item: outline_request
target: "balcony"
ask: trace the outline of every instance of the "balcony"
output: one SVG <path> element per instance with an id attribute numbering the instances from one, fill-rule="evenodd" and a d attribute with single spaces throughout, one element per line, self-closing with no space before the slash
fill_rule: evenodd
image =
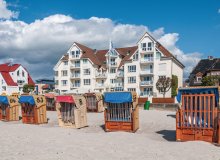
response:
<path id="1" fill-rule="evenodd" d="M 104 84 L 100 83 L 98 83 L 94 86 L 97 88 L 104 88 Z"/>
<path id="2" fill-rule="evenodd" d="M 142 47 L 141 50 L 142 53 L 151 52 L 153 52 L 153 47 Z"/>
<path id="3" fill-rule="evenodd" d="M 96 73 L 95 76 L 97 78 L 107 78 L 107 77 L 106 73 Z"/>
<path id="4" fill-rule="evenodd" d="M 119 78 L 123 78 L 124 76 L 124 72 L 117 72 L 116 77 Z"/>
<path id="5" fill-rule="evenodd" d="M 153 74 L 153 69 L 149 69 L 147 70 L 142 70 L 140 71 L 140 75 L 146 75 Z"/>
<path id="6" fill-rule="evenodd" d="M 76 88 L 80 87 L 80 83 L 76 83 L 71 85 L 73 86 L 70 88 Z"/>
<path id="7" fill-rule="evenodd" d="M 72 79 L 75 78 L 73 79 L 80 78 L 80 74 L 72 74 L 71 77 Z"/>
<path id="8" fill-rule="evenodd" d="M 80 56 L 78 55 L 73 55 L 69 57 L 72 59 L 80 59 Z"/>
<path id="9" fill-rule="evenodd" d="M 143 91 L 140 93 L 140 97 L 146 97 L 153 96 L 153 92 L 151 91 Z"/>
<path id="10" fill-rule="evenodd" d="M 153 85 L 153 81 L 141 81 L 140 84 L 140 86 L 144 86 Z"/>
<path id="11" fill-rule="evenodd" d="M 80 69 L 80 64 L 74 64 L 69 67 L 72 69 Z"/>
<path id="12" fill-rule="evenodd" d="M 117 62 L 112 62 L 108 63 L 109 66 L 112 67 L 117 67 Z"/>
<path id="13" fill-rule="evenodd" d="M 153 57 L 149 57 L 147 58 L 142 58 L 141 60 L 141 64 L 148 63 L 153 63 Z"/>

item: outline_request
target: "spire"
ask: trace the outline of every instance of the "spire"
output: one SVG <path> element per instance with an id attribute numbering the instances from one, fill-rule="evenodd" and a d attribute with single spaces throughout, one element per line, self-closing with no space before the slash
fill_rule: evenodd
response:
<path id="1" fill-rule="evenodd" d="M 110 38 L 109 45 L 109 50 L 111 51 L 113 48 L 113 44 Z"/>

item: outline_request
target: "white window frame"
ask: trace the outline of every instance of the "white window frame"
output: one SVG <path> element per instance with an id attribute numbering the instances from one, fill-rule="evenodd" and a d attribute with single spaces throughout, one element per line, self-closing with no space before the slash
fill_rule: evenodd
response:
<path id="1" fill-rule="evenodd" d="M 83 75 L 90 75 L 91 73 L 90 68 L 86 68 L 88 69 L 83 69 Z"/>
<path id="2" fill-rule="evenodd" d="M 84 84 L 85 85 L 91 85 L 91 80 L 89 79 L 85 79 L 83 80 Z"/>
<path id="3" fill-rule="evenodd" d="M 128 77 L 128 82 L 129 84 L 136 83 L 136 76 L 131 76 L 133 77 Z"/>
<path id="4" fill-rule="evenodd" d="M 128 68 L 128 72 L 136 72 L 136 65 L 129 65 Z"/>

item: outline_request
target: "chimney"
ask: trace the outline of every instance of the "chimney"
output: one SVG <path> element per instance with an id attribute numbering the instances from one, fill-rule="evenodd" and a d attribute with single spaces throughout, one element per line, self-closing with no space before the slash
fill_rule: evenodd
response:
<path id="1" fill-rule="evenodd" d="M 209 61 L 210 60 L 213 60 L 213 56 L 208 56 Z"/>

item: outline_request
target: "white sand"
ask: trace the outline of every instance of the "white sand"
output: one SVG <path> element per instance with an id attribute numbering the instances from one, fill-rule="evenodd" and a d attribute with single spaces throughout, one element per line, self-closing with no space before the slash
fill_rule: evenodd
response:
<path id="1" fill-rule="evenodd" d="M 87 160 L 92 159 L 127 159 L 150 159 L 155 160 L 159 159 L 168 160 L 184 160 L 188 159 L 195 160 L 220 160 L 220 147 L 217 147 L 212 144 L 204 142 L 175 142 L 175 117 L 174 119 L 175 112 L 169 111 L 160 111 L 152 110 L 148 111 L 140 110 L 140 128 L 136 133 L 116 132 L 105 133 L 102 127 L 104 123 L 103 118 L 103 113 L 88 113 L 88 119 L 89 127 L 81 129 L 70 129 L 58 127 L 56 119 L 56 112 L 48 112 L 49 123 L 45 125 L 31 125 L 23 124 L 20 122 L 0 122 L 0 160 L 46 160 L 64 160 L 83 159 Z"/>

